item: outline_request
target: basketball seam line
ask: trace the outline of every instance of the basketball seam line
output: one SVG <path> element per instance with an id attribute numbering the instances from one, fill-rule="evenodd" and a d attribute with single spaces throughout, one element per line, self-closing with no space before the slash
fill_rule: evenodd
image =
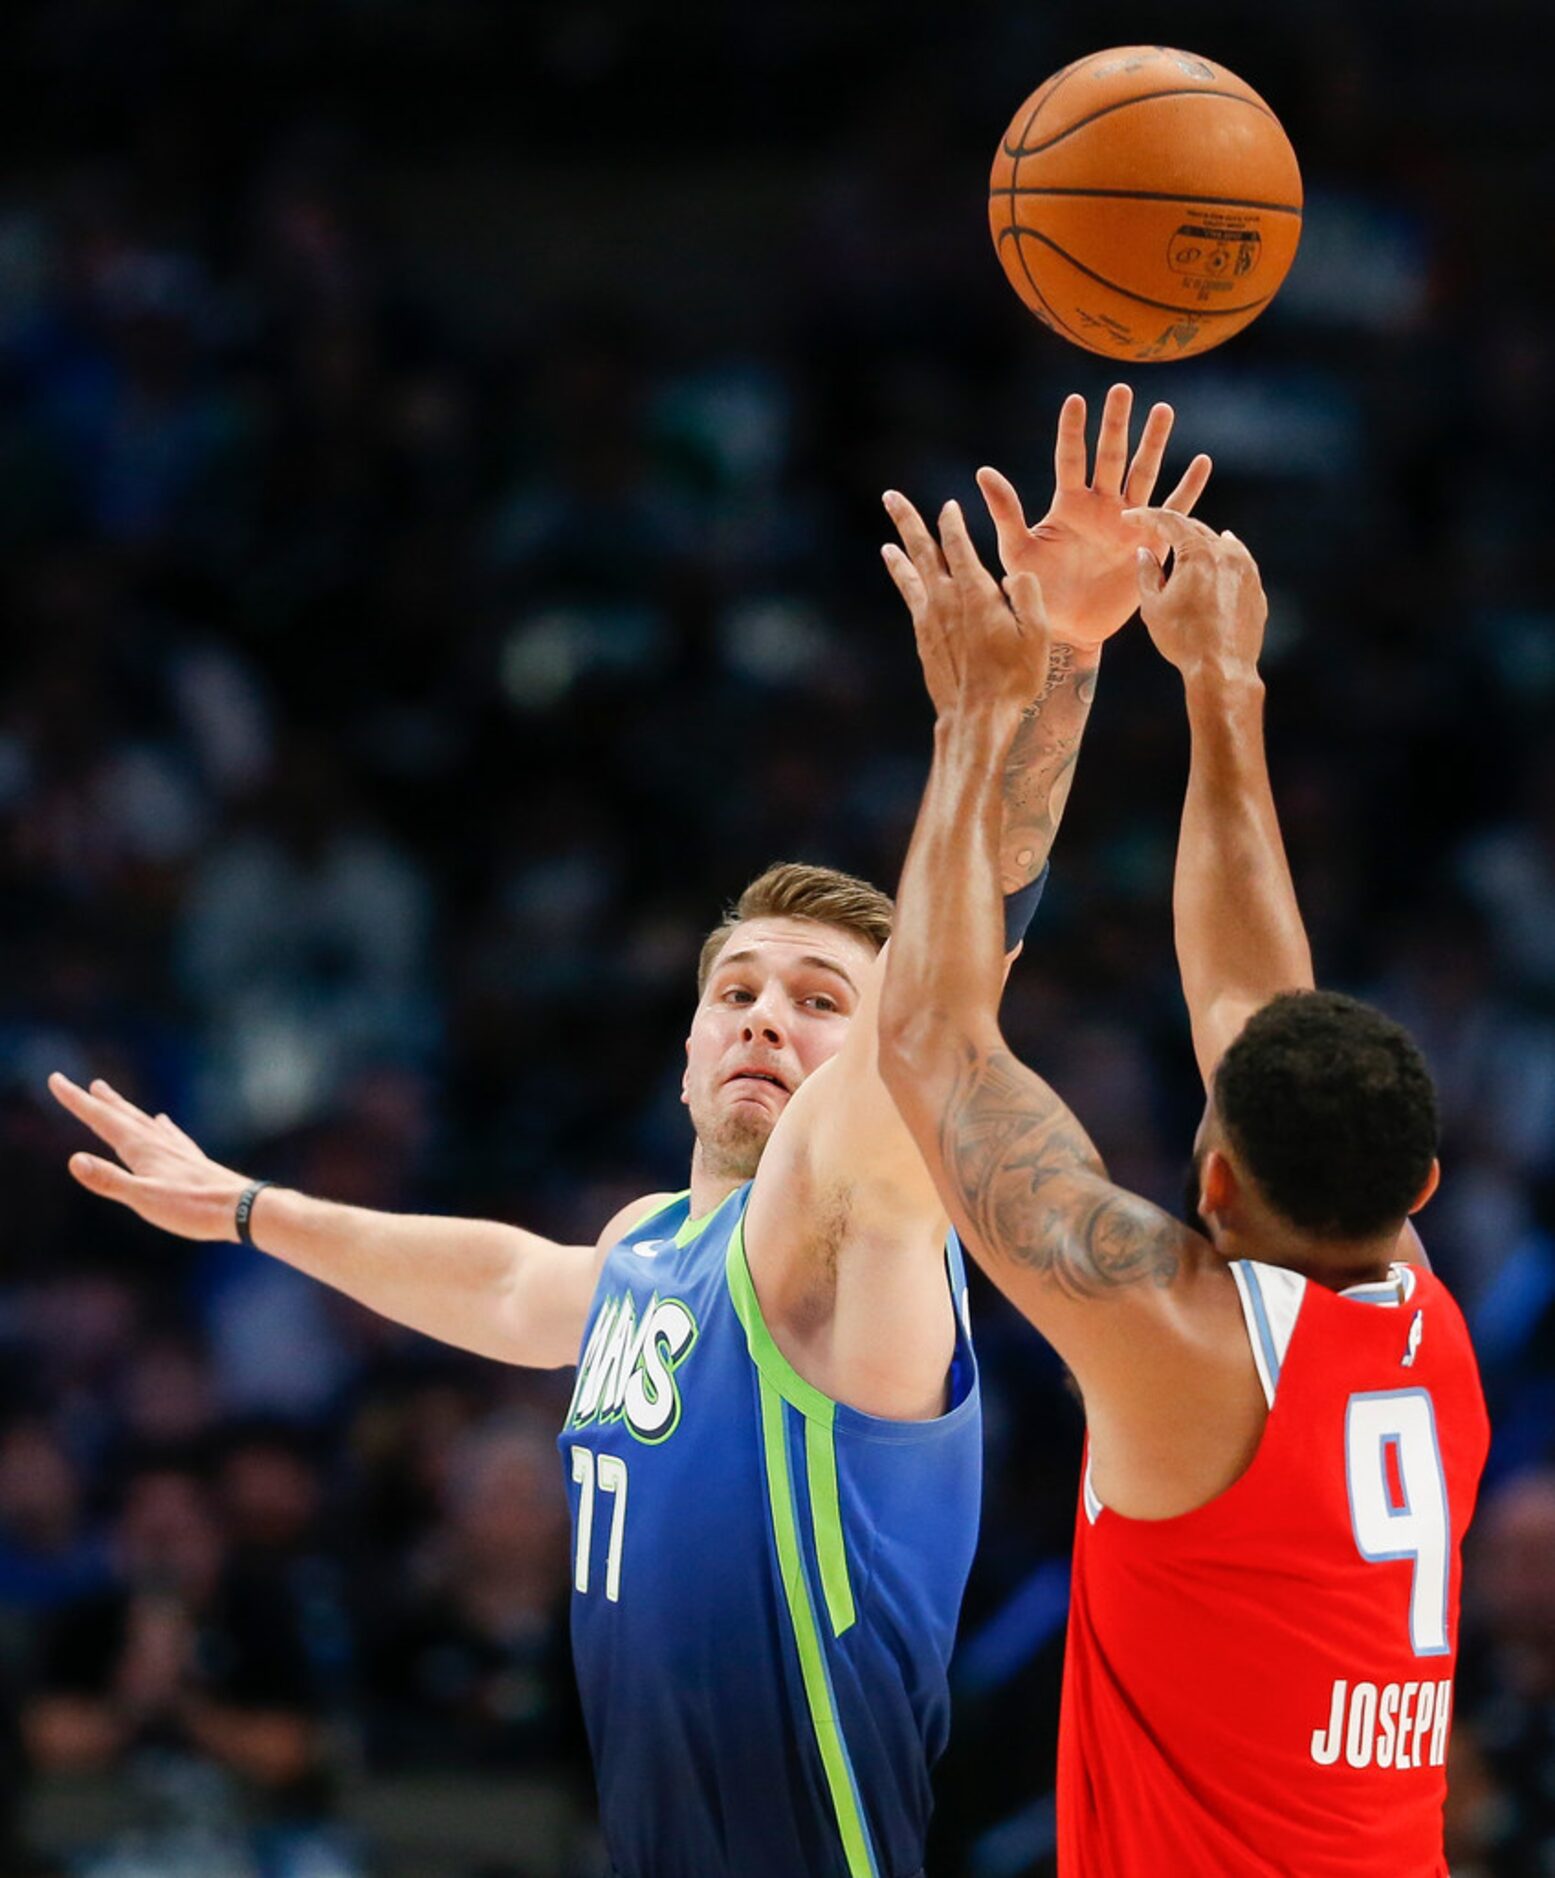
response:
<path id="1" fill-rule="evenodd" d="M 1067 81 L 1088 62 L 1083 58 L 1074 61 L 1058 73 L 1040 89 L 1022 129 L 1020 142 L 1023 147 L 1041 110 L 1049 103 Z M 1017 155 L 1016 162 L 1018 168 L 1019 159 Z"/>
<path id="2" fill-rule="evenodd" d="M 1102 117 L 1132 106 L 1161 98 L 1189 96 L 1226 98 L 1254 109 L 1277 123 L 1273 112 L 1266 106 L 1233 92 L 1197 87 L 1184 87 L 1148 93 L 1138 97 L 1125 99 L 1100 107 L 1040 144 L 1032 146 L 1012 146 L 1006 141 L 1002 146 L 1005 154 L 1017 161 L 1046 151 Z"/>
<path id="3" fill-rule="evenodd" d="M 1178 202 L 1188 206 L 1205 206 L 1253 209 L 1298 216 L 1303 214 L 1302 206 L 1263 201 L 1188 195 L 1177 192 L 1076 187 L 1017 185 L 991 186 L 990 193 L 995 195 L 1103 198 Z"/>
<path id="4" fill-rule="evenodd" d="M 1051 304 L 1033 275 L 1023 248 L 1017 240 L 1017 256 L 1028 285 L 1044 313 L 1051 328 L 1060 330 L 1076 343 L 1087 349 L 1091 349 L 1084 337 L 1067 323 Z M 999 244 L 1009 235 L 1023 232 L 1021 225 L 1013 220 L 1014 206 L 1012 201 L 1011 206 L 1012 219 L 1008 227 L 1000 231 Z"/>
<path id="5" fill-rule="evenodd" d="M 1094 281 L 1135 302 L 1173 313 L 1184 319 L 1212 319 L 1252 312 L 1268 304 L 1274 292 L 1253 302 L 1230 307 L 1214 308 L 1185 307 L 1151 298 L 1127 288 L 1090 268 L 1040 231 L 1013 223 L 1001 233 L 1001 241 L 1009 234 L 1029 236 L 1042 242 L 1072 266 Z"/>
<path id="6" fill-rule="evenodd" d="M 1083 348 L 1086 343 L 1083 337 L 1066 323 L 1052 306 L 1033 275 L 1023 249 L 1017 241 L 1017 255 L 1025 278 L 1037 303 L 1038 316 L 1054 331 L 1060 331 Z M 1022 129 L 1021 140 L 1023 146 L 1041 109 L 1073 73 L 1086 62 L 1082 59 L 1074 61 L 1040 89 Z M 999 241 L 1001 246 L 1005 234 L 1018 229 L 1013 193 L 1009 204 L 1010 222 L 1008 229 L 1000 232 Z M 1011 187 L 1018 183 L 1021 156 L 1017 153 L 1012 156 Z M 1009 151 L 1007 141 L 1003 147 Z"/>

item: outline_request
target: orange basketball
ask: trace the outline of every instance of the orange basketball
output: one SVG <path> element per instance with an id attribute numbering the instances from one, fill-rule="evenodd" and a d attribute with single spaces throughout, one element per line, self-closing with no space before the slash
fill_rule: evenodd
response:
<path id="1" fill-rule="evenodd" d="M 993 162 L 989 197 L 991 231 L 1006 274 L 1026 306 L 1057 334 L 1095 352 L 1138 361 L 1179 358 L 1207 350 L 1244 328 L 1269 304 L 1291 265 L 1301 233 L 1302 185 L 1294 149 L 1272 110 L 1245 82 L 1208 60 L 1172 48 L 1143 46 L 1100 51 L 1066 67 L 1033 92 L 1016 114 Z"/>

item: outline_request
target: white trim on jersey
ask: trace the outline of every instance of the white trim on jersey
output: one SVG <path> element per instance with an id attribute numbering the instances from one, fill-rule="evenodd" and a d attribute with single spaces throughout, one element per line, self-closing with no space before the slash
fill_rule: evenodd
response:
<path id="1" fill-rule="evenodd" d="M 1237 1285 L 1254 1362 L 1268 1407 L 1272 1410 L 1280 1374 L 1308 1282 L 1302 1275 L 1289 1269 L 1248 1260 L 1233 1261 L 1230 1268 Z"/>
<path id="2" fill-rule="evenodd" d="M 1396 1261 L 1390 1267 L 1390 1276 L 1385 1280 L 1359 1284 L 1347 1288 L 1338 1294 L 1344 1298 L 1385 1306 L 1401 1306 L 1413 1297 L 1416 1286 L 1416 1270 L 1412 1264 Z"/>
<path id="3" fill-rule="evenodd" d="M 1085 1513 L 1089 1523 L 1094 1525 L 1103 1509 L 1103 1504 L 1095 1492 L 1092 1482 L 1091 1461 L 1087 1453 L 1082 1483 L 1082 1496 Z"/>

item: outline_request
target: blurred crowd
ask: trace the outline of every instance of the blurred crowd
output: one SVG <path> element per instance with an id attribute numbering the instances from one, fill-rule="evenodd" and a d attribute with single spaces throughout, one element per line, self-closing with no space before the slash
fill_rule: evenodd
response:
<path id="1" fill-rule="evenodd" d="M 111 1878 L 558 1878 L 599 1868 L 566 1646 L 566 1506 L 552 1446 L 567 1379 L 524 1376 L 419 1341 L 235 1245 L 191 1250 L 76 1192 L 63 1169 L 77 1136 L 43 1089 L 48 1070 L 106 1076 L 234 1166 L 357 1205 L 490 1215 L 582 1241 L 632 1195 L 681 1185 L 690 1140 L 677 1092 L 699 939 L 748 878 L 777 857 L 829 861 L 893 886 L 926 764 L 928 718 L 899 606 L 877 564 L 885 486 L 937 505 L 992 460 L 1041 508 L 1059 396 L 1110 376 L 1029 323 L 1000 278 L 981 218 L 986 155 L 1022 93 L 1069 56 L 1142 28 L 1102 5 L 1076 42 L 1058 18 L 978 4 L 933 25 L 882 5 L 730 11 L 396 4 L 217 9 L 61 0 L 15 12 L 0 248 L 0 1872 Z M 1304 249 L 1278 306 L 1223 354 L 1133 381 L 1178 407 L 1177 467 L 1203 447 L 1218 466 L 1202 512 L 1252 545 L 1273 599 L 1267 663 L 1276 790 L 1323 981 L 1376 998 L 1421 1038 L 1442 1091 L 1444 1184 L 1421 1229 L 1476 1330 L 1497 1436 L 1467 1580 L 1451 1831 L 1460 1878 L 1555 1872 L 1555 667 L 1555 351 L 1536 259 L 1543 141 L 1535 94 L 1494 32 L 1468 48 L 1433 4 L 1404 49 L 1383 34 L 1384 12 L 1190 5 L 1156 28 L 1245 72 L 1293 128 L 1310 191 Z M 1175 1204 L 1199 1105 L 1171 953 L 1169 885 L 1186 736 L 1171 676 L 1136 632 L 1111 647 L 1047 902 L 1009 990 L 1009 1034 L 1070 1100 L 1123 1182 Z M 934 1870 L 990 1878 L 1050 1872 L 1053 1741 L 1079 1420 L 1051 1354 L 979 1290 L 989 1413 L 987 1525 L 968 1606 Z M 525 210 L 476 227 L 471 184 Z"/>

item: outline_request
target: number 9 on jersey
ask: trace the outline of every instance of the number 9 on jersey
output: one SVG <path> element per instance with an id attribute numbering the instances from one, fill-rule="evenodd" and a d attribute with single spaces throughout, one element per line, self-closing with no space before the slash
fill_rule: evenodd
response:
<path id="1" fill-rule="evenodd" d="M 1348 1399 L 1345 1430 L 1347 1486 L 1354 1538 L 1361 1556 L 1369 1562 L 1413 1561 L 1409 1614 L 1410 1642 L 1417 1657 L 1449 1654 L 1448 1601 L 1451 1548 L 1451 1525 L 1432 1398 L 1425 1389 L 1356 1393 Z"/>

